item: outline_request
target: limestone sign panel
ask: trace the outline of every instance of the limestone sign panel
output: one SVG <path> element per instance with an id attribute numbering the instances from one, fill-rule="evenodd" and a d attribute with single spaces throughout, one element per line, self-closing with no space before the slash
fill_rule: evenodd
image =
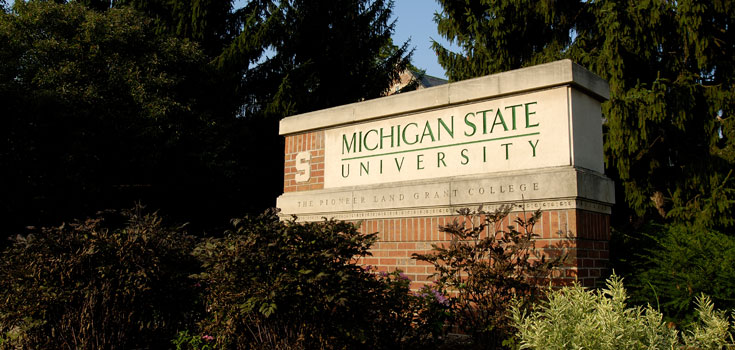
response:
<path id="1" fill-rule="evenodd" d="M 566 165 L 570 165 L 569 115 L 568 111 L 567 88 L 559 88 L 539 92 L 485 101 L 372 122 L 354 124 L 346 127 L 325 130 L 325 188 L 373 184 L 451 176 L 487 173 Z"/>
<path id="2" fill-rule="evenodd" d="M 530 208 L 580 208 L 606 214 L 614 200 L 613 183 L 603 175 L 601 102 L 609 97 L 607 83 L 570 61 L 566 60 L 523 69 L 290 117 L 281 121 L 281 132 L 286 138 L 286 154 L 284 192 L 277 204 L 285 216 L 294 214 L 308 221 L 322 216 L 352 219 L 452 213 L 456 208 L 485 204 L 524 204 Z"/>

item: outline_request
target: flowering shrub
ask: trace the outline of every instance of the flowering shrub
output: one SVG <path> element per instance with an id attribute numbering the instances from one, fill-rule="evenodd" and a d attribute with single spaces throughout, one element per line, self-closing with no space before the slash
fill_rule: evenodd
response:
<path id="1" fill-rule="evenodd" d="M 380 272 L 378 280 L 385 286 L 383 292 L 378 295 L 381 300 L 379 304 L 383 305 L 383 311 L 375 314 L 376 318 L 371 326 L 376 330 L 376 334 L 380 334 L 379 341 L 379 348 L 388 349 L 400 348 L 405 349 L 429 349 L 442 343 L 447 322 L 449 317 L 448 298 L 432 287 L 426 286 L 417 292 L 410 292 L 410 279 L 404 274 L 397 270 L 391 273 Z"/>
<path id="2" fill-rule="evenodd" d="M 177 336 L 172 342 L 175 346 L 177 350 L 210 350 L 214 349 L 212 345 L 213 343 L 214 337 L 206 334 L 204 335 L 190 335 L 188 331 L 180 331 Z"/>
<path id="3" fill-rule="evenodd" d="M 450 317 L 450 305 L 449 298 L 433 286 L 425 285 L 420 291 L 414 294 L 417 298 L 417 307 L 416 316 L 420 321 L 415 325 L 416 333 L 425 339 L 430 341 L 434 344 L 440 344 L 443 340 Z M 415 343 L 422 344 L 421 340 Z M 427 345 L 425 341 L 423 345 Z"/>

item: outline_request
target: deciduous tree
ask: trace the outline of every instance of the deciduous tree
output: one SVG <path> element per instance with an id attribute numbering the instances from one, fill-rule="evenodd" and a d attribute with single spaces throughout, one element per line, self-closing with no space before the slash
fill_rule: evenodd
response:
<path id="1" fill-rule="evenodd" d="M 77 2 L 19 1 L 0 18 L 0 111 L 6 125 L 0 131 L 0 165 L 3 169 L 1 215 L 10 220 L 1 230 L 15 231 L 26 225 L 46 225 L 90 214 L 99 209 L 127 207 L 139 199 L 178 221 L 190 221 L 195 228 L 209 228 L 244 211 L 257 212 L 274 205 L 276 196 L 282 192 L 283 143 L 278 133 L 278 120 L 288 115 L 379 96 L 407 62 L 406 44 L 385 54 L 391 43 L 390 1 L 313 2 L 253 0 L 236 9 L 233 1 L 183 0 L 179 1 L 85 0 Z"/>
<path id="2" fill-rule="evenodd" d="M 140 198 L 157 207 L 174 205 L 182 209 L 218 188 L 211 185 L 223 181 L 221 169 L 212 171 L 211 135 L 222 134 L 218 128 L 222 120 L 210 115 L 197 95 L 198 87 L 209 79 L 205 56 L 194 42 L 155 32 L 152 23 L 131 9 L 116 9 L 96 13 L 76 3 L 33 2 L 15 2 L 13 11 L 0 17 L 0 112 L 3 125 L 0 129 L 0 166 L 3 170 L 0 191 L 2 199 L 3 230 L 15 231 L 25 225 L 58 224 L 61 220 L 92 214 L 98 209 L 127 207 Z"/>

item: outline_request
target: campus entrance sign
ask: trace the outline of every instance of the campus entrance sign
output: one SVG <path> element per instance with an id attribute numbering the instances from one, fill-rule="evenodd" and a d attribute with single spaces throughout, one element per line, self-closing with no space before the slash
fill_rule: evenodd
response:
<path id="1" fill-rule="evenodd" d="M 380 239 L 363 263 L 387 270 L 399 268 L 418 281 L 425 281 L 431 270 L 410 258 L 413 252 L 425 253 L 432 245 L 449 239 L 437 228 L 454 220 L 457 209 L 484 206 L 485 210 L 512 204 L 516 215 L 541 209 L 544 216 L 534 232 L 540 235 L 536 246 L 551 246 L 570 236 L 574 265 L 568 267 L 560 278 L 578 278 L 582 283 L 593 284 L 607 266 L 610 209 L 614 201 L 613 182 L 604 176 L 601 105 L 610 96 L 606 81 L 568 60 L 564 60 L 421 90 L 289 117 L 281 121 L 280 132 L 285 138 L 284 194 L 277 199 L 284 216 L 296 215 L 300 221 L 318 221 L 325 217 L 360 222 L 362 232 L 379 232 Z"/>

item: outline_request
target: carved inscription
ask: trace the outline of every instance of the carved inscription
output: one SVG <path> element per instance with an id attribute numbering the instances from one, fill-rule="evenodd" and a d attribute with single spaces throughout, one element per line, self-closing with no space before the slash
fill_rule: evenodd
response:
<path id="1" fill-rule="evenodd" d="M 397 189 L 391 193 L 367 195 L 358 193 L 361 191 L 353 192 L 353 196 L 336 196 L 328 194 L 316 195 L 307 200 L 298 200 L 296 207 L 301 209 L 308 208 L 329 209 L 348 205 L 354 207 L 366 206 L 364 207 L 392 205 L 400 206 L 404 203 L 411 202 L 412 205 L 420 205 L 424 202 L 430 202 L 436 200 L 450 200 L 460 198 L 473 198 L 472 202 L 492 202 L 498 194 L 516 194 L 520 197 L 541 190 L 541 185 L 537 182 L 519 182 L 485 186 L 481 185 L 471 186 L 465 186 L 453 189 L 419 191 L 415 190 Z"/>
<path id="2" fill-rule="evenodd" d="M 297 217 L 297 221 L 316 221 L 321 220 L 325 217 L 333 218 L 339 220 L 359 220 L 381 218 L 393 218 L 412 217 L 456 215 L 458 209 L 468 206 L 456 205 L 458 206 L 447 206 L 415 209 L 413 208 L 406 209 L 358 211 L 342 213 L 314 214 L 301 215 Z M 512 211 L 534 211 L 538 209 L 545 210 L 554 210 L 576 208 L 602 213 L 611 214 L 610 206 L 602 204 L 576 199 L 562 199 L 560 200 L 534 201 L 512 202 L 489 204 L 483 205 L 484 210 L 492 212 L 497 209 L 502 205 L 513 205 Z"/>

